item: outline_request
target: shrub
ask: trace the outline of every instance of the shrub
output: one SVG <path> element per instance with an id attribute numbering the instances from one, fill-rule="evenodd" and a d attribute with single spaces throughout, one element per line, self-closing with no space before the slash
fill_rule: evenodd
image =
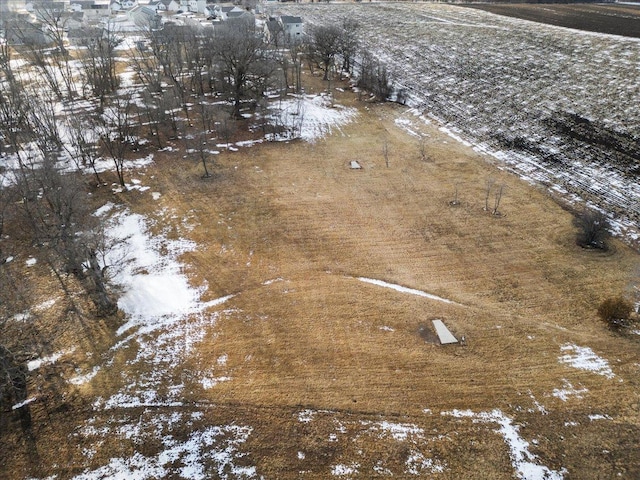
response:
<path id="1" fill-rule="evenodd" d="M 604 300 L 598 308 L 598 316 L 611 328 L 620 328 L 628 325 L 633 308 L 633 305 L 629 301 L 622 297 L 612 297 Z"/>
<path id="2" fill-rule="evenodd" d="M 607 250 L 607 245 L 606 241 L 609 235 L 609 223 L 607 218 L 603 213 L 596 210 L 586 210 L 575 217 L 574 224 L 578 229 L 576 243 L 583 248 L 593 248 L 603 250 Z"/>

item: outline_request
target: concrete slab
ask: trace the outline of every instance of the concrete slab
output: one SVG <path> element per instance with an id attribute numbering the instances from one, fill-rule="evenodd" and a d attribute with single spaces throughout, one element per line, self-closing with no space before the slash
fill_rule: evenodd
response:
<path id="1" fill-rule="evenodd" d="M 458 341 L 448 329 L 441 320 L 432 320 L 433 325 L 439 338 L 441 344 L 449 344 L 458 343 Z"/>

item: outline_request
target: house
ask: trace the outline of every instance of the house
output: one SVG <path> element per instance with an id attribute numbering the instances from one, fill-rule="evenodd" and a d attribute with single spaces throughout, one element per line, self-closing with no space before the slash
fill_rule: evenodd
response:
<path id="1" fill-rule="evenodd" d="M 239 9 L 240 11 L 233 10 L 227 13 L 226 22 L 231 23 L 236 23 L 246 25 L 255 25 L 255 16 L 251 13 L 247 11 Z"/>
<path id="2" fill-rule="evenodd" d="M 134 7 L 138 4 L 137 0 L 112 0 L 110 7 L 111 11 L 114 12 L 128 10 Z"/>
<path id="3" fill-rule="evenodd" d="M 206 5 L 206 0 L 189 0 L 188 10 L 191 12 L 203 14 L 205 13 Z"/>
<path id="4" fill-rule="evenodd" d="M 97 3 L 93 0 L 72 0 L 70 7 L 73 12 L 82 12 L 84 15 L 84 19 L 87 20 L 98 18 L 102 16 L 109 16 L 109 7 L 108 3 Z"/>
<path id="5" fill-rule="evenodd" d="M 159 0 L 153 3 L 158 3 L 157 11 L 161 11 L 176 12 L 181 9 L 181 5 L 180 1 L 176 0 Z"/>
<path id="6" fill-rule="evenodd" d="M 19 14 L 14 17 L 7 19 L 5 25 L 5 40 L 11 45 L 44 45 L 49 44 L 50 40 L 43 30 L 42 24 L 31 22 L 29 14 Z"/>
<path id="7" fill-rule="evenodd" d="M 58 15 L 68 10 L 69 2 L 61 1 L 49 1 L 35 0 L 25 4 L 25 9 L 30 12 L 35 14 L 40 19 L 45 18 L 49 18 L 53 15 Z"/>
<path id="8" fill-rule="evenodd" d="M 70 7 L 73 12 L 78 12 L 89 9 L 90 7 L 94 5 L 94 1 L 92 0 L 72 0 Z"/>
<path id="9" fill-rule="evenodd" d="M 161 24 L 161 19 L 158 15 L 156 10 L 148 5 L 137 5 L 127 11 L 127 18 L 138 26 L 146 28 L 148 27 L 153 29 L 160 28 Z"/>
<path id="10" fill-rule="evenodd" d="M 85 15 L 83 11 L 76 12 L 70 12 L 66 20 L 65 25 L 67 32 L 79 29 L 83 27 L 85 20 Z"/>
<path id="11" fill-rule="evenodd" d="M 207 18 L 211 20 L 213 19 L 217 19 L 221 18 L 222 14 L 220 6 L 216 4 L 208 3 L 205 8 L 205 12 L 204 13 Z"/>
<path id="12" fill-rule="evenodd" d="M 293 16 L 288 16 L 284 15 L 279 18 L 283 30 L 285 38 L 288 42 L 298 42 L 302 40 L 303 30 L 303 21 L 301 17 Z"/>
<path id="13" fill-rule="evenodd" d="M 220 9 L 220 17 L 223 21 L 228 19 L 229 17 L 229 13 L 234 12 L 238 12 L 243 13 L 246 11 L 241 8 L 242 7 L 234 6 L 221 6 Z M 232 13 L 232 17 L 234 16 L 238 17 L 238 13 Z"/>

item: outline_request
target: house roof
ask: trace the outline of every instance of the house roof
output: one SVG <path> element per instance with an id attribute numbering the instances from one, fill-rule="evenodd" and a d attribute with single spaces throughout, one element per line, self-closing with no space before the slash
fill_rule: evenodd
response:
<path id="1" fill-rule="evenodd" d="M 281 21 L 285 24 L 299 24 L 303 23 L 303 21 L 301 17 L 295 16 L 281 16 Z"/>
<path id="2" fill-rule="evenodd" d="M 230 18 L 238 18 L 243 16 L 246 14 L 248 14 L 248 12 L 244 11 L 240 11 L 235 10 L 227 12 L 227 17 Z"/>
<path id="3" fill-rule="evenodd" d="M 155 16 L 156 14 L 155 10 L 151 8 L 150 9 L 148 5 L 137 5 L 130 10 L 131 15 L 139 12 L 151 17 Z"/>

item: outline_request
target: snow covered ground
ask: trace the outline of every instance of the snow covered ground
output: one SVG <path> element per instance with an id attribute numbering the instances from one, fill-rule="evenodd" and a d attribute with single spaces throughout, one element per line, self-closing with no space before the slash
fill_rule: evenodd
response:
<path id="1" fill-rule="evenodd" d="M 270 118 L 275 125 L 281 125 L 287 129 L 281 134 L 267 135 L 267 139 L 286 140 L 293 138 L 300 138 L 311 143 L 333 132 L 340 131 L 340 127 L 354 120 L 358 114 L 354 108 L 350 108 L 334 103 L 327 94 L 319 95 L 299 95 L 274 104 L 273 107 L 275 111 Z"/>

